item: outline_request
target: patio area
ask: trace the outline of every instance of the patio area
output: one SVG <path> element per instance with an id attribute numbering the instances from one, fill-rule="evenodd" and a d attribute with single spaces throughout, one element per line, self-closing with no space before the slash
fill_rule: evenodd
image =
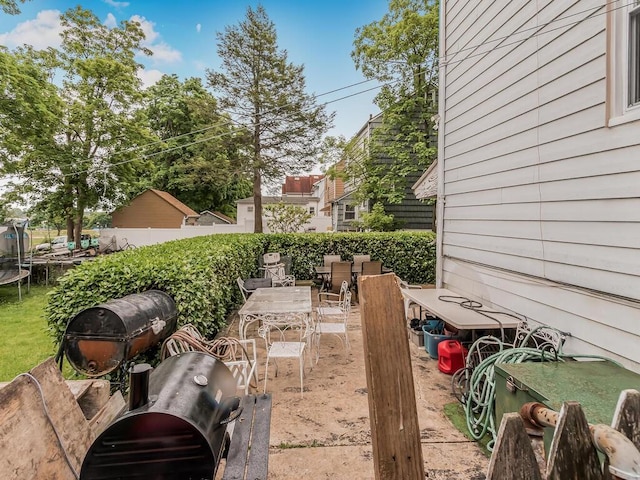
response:
<path id="1" fill-rule="evenodd" d="M 300 396 L 300 382 L 297 359 L 281 361 L 278 378 L 270 365 L 267 391 L 272 394 L 273 404 L 271 423 L 269 464 L 269 479 L 324 478 L 354 480 L 375 478 L 369 419 L 369 411 L 359 306 L 357 302 L 352 308 L 349 320 L 349 335 L 351 349 L 347 357 L 339 338 L 330 335 L 322 339 L 319 362 L 309 371 L 310 364 L 308 359 L 304 381 L 304 398 Z M 463 436 L 443 414 L 444 405 L 455 401 L 450 385 L 451 377 L 438 371 L 437 361 L 430 358 L 424 348 L 411 343 L 410 348 L 423 455 L 425 476 L 430 479 L 455 479 L 480 480 L 485 478 L 488 461 L 477 445 Z M 258 349 L 259 392 L 262 392 L 264 373 L 264 343 L 251 328 L 247 338 L 255 338 Z M 239 319 L 233 314 L 228 335 L 237 335 Z M 312 297 L 315 307 L 318 293 L 314 287 Z"/>

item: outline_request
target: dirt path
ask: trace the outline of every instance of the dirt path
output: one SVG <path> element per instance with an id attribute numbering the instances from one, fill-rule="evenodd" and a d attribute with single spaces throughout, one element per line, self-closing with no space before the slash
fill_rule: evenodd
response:
<path id="1" fill-rule="evenodd" d="M 338 337 L 323 338 L 320 360 L 312 368 L 307 364 L 303 399 L 300 393 L 297 361 L 280 361 L 279 377 L 274 377 L 274 371 L 270 365 L 267 391 L 272 394 L 273 402 L 270 443 L 269 478 L 276 480 L 309 478 L 324 479 L 362 480 L 375 478 L 371 442 L 366 380 L 359 309 L 357 305 L 352 309 L 349 330 L 351 349 L 347 356 Z M 412 368 L 415 381 L 416 401 L 421 432 L 425 477 L 429 479 L 458 480 L 484 480 L 488 461 L 477 446 L 457 431 L 443 413 L 443 405 L 455 401 L 450 388 L 450 376 L 440 373 L 437 368 L 437 361 L 430 359 L 425 349 L 411 343 Z M 260 392 L 264 375 L 264 362 L 259 364 Z M 263 345 L 259 343 L 258 359 L 264 359 Z"/>

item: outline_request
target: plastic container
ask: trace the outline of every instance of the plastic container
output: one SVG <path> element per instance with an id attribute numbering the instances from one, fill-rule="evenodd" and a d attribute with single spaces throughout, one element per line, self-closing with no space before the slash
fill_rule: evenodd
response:
<path id="1" fill-rule="evenodd" d="M 423 327 L 424 339 L 424 343 L 425 349 L 431 358 L 438 359 L 438 346 L 440 342 L 447 340 L 455 340 L 457 337 L 436 333 L 432 333 L 426 325 Z"/>
<path id="2" fill-rule="evenodd" d="M 465 367 L 466 358 L 468 351 L 458 340 L 446 340 L 440 342 L 438 345 L 438 369 L 443 373 L 450 375 Z"/>

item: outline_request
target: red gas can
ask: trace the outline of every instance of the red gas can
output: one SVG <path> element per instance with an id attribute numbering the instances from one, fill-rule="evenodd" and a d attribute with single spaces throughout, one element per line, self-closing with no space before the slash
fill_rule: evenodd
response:
<path id="1" fill-rule="evenodd" d="M 438 367 L 441 372 L 451 375 L 460 369 L 465 367 L 466 358 L 468 351 L 458 340 L 446 340 L 438 343 Z"/>

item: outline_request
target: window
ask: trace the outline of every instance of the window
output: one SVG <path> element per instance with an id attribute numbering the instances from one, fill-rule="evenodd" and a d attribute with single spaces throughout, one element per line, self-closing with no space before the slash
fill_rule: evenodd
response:
<path id="1" fill-rule="evenodd" d="M 607 53 L 609 68 L 612 75 L 607 77 L 608 81 L 608 102 L 609 118 L 608 125 L 613 126 L 627 122 L 640 120 L 640 0 L 634 0 L 616 8 L 612 8 L 608 11 L 610 16 L 608 24 L 610 27 Z"/>
<path id="2" fill-rule="evenodd" d="M 636 0 L 633 5 L 629 13 L 629 24 L 628 73 L 628 105 L 632 106 L 640 104 L 640 0 Z"/>
<path id="3" fill-rule="evenodd" d="M 247 211 L 250 213 L 252 213 L 254 211 L 254 207 L 255 206 L 251 205 L 247 207 Z"/>
<path id="4" fill-rule="evenodd" d="M 355 218 L 355 206 L 353 205 L 346 204 L 345 207 L 344 219 L 347 220 L 354 220 Z"/>
<path id="5" fill-rule="evenodd" d="M 309 209 L 309 214 L 314 215 L 315 215 L 315 208 L 314 206 L 310 206 Z"/>

